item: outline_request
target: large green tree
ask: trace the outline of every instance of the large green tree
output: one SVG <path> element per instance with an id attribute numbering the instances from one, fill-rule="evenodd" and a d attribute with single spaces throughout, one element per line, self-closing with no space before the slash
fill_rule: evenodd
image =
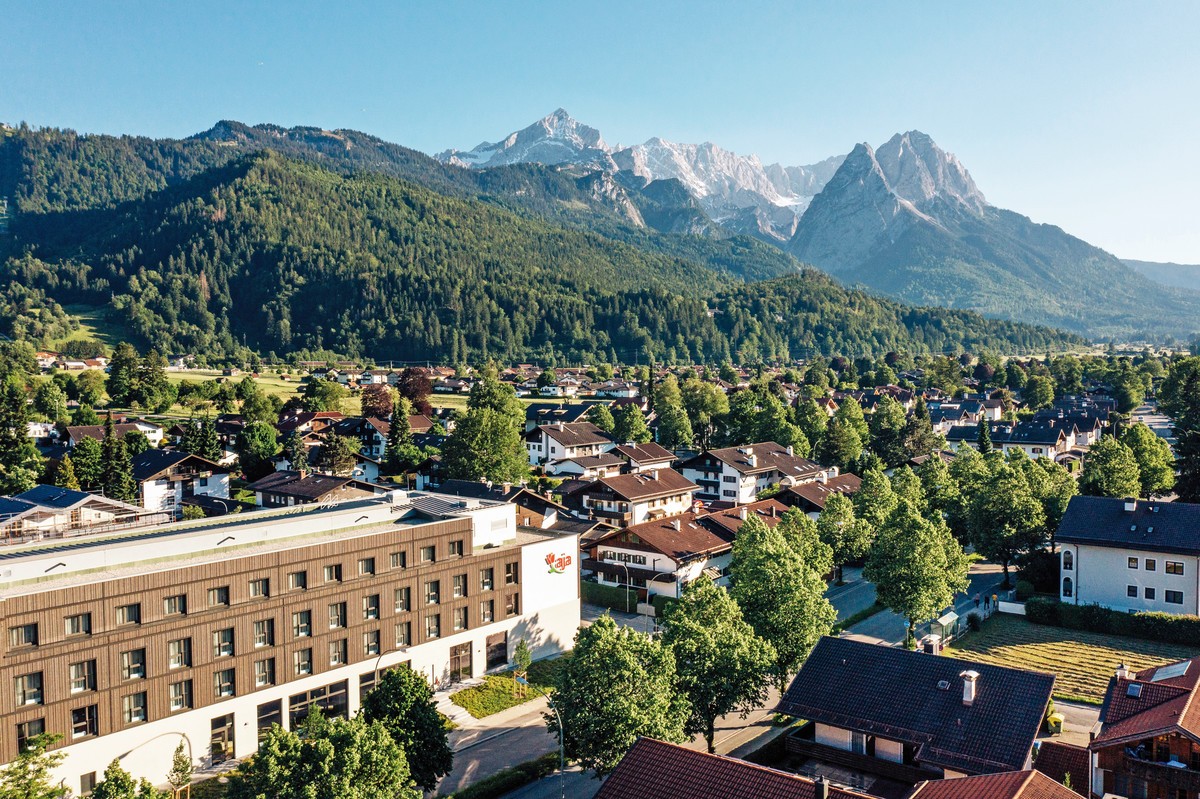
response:
<path id="1" fill-rule="evenodd" d="M 101 465 L 100 486 L 104 495 L 109 498 L 136 504 L 138 500 L 138 486 L 133 476 L 131 459 L 123 439 L 115 433 L 112 412 L 106 416 L 104 428 L 104 437 L 101 443 Z"/>
<path id="2" fill-rule="evenodd" d="M 640 409 L 635 404 L 626 404 L 615 414 L 612 435 L 615 441 L 622 443 L 647 443 L 652 439 L 652 435 L 646 423 L 645 418 Z"/>
<path id="3" fill-rule="evenodd" d="M 875 584 L 878 601 L 907 620 L 906 646 L 913 648 L 915 628 L 918 622 L 934 618 L 946 607 L 952 604 L 957 593 L 965 591 L 968 585 L 969 560 L 944 523 L 926 519 L 910 503 L 901 502 L 878 531 L 864 570 L 864 578 Z"/>
<path id="4" fill-rule="evenodd" d="M 905 462 L 910 456 L 906 447 L 905 436 L 907 420 L 903 406 L 896 400 L 886 394 L 878 401 L 869 421 L 870 447 L 889 467 L 896 467 Z"/>
<path id="5" fill-rule="evenodd" d="M 253 482 L 273 472 L 275 468 L 272 459 L 278 452 L 278 435 L 274 426 L 257 420 L 248 424 L 237 434 L 236 445 L 240 467 L 248 481 Z"/>
<path id="6" fill-rule="evenodd" d="M 405 752 L 413 781 L 427 791 L 433 791 L 441 777 L 449 773 L 453 764 L 453 754 L 448 741 L 448 732 L 443 717 L 438 713 L 431 688 L 425 676 L 405 664 L 387 670 L 374 688 L 363 700 L 362 713 L 366 722 L 379 722 Z"/>
<path id="7" fill-rule="evenodd" d="M 928 456 L 945 446 L 944 438 L 934 432 L 930 415 L 923 397 L 918 397 L 912 412 L 907 417 L 902 435 L 903 446 L 906 457 L 910 459 L 920 456 Z"/>
<path id="8" fill-rule="evenodd" d="M 27 434 L 28 411 L 26 392 L 22 384 L 16 376 L 9 376 L 0 387 L 0 494 L 9 495 L 23 492 L 33 487 L 42 471 L 43 460 L 33 441 Z"/>
<path id="9" fill-rule="evenodd" d="M 989 559 L 1002 564 L 1005 588 L 1009 585 L 1009 571 L 1011 564 L 1023 555 L 1041 548 L 1046 540 L 1046 519 L 1042 504 L 1033 494 L 1022 472 L 1005 463 L 1001 462 L 981 491 L 972 497 L 970 510 L 971 540 L 977 551 Z"/>
<path id="10" fill-rule="evenodd" d="M 829 633 L 836 618 L 836 612 L 824 595 L 826 586 L 820 574 L 807 566 L 778 529 L 768 528 L 758 517 L 750 516 L 742 526 L 734 543 L 730 572 L 730 592 L 755 632 L 774 646 L 777 657 L 772 670 L 776 684 L 783 689 L 789 676 L 798 669 L 820 637 Z"/>
<path id="11" fill-rule="evenodd" d="M 357 465 L 357 456 L 362 443 L 356 438 L 341 435 L 330 429 L 323 434 L 319 453 L 315 466 L 320 470 L 329 474 L 346 477 L 352 475 Z"/>
<path id="12" fill-rule="evenodd" d="M 674 451 L 692 446 L 695 437 L 688 417 L 681 404 L 665 404 L 660 399 L 659 406 L 658 442 L 669 450 Z"/>
<path id="13" fill-rule="evenodd" d="M 1130 448 L 1116 438 L 1107 435 L 1091 445 L 1084 459 L 1084 464 L 1080 480 L 1080 492 L 1086 495 L 1118 498 L 1139 496 L 1141 492 L 1141 479 L 1137 460 Z"/>
<path id="14" fill-rule="evenodd" d="M 137 401 L 140 390 L 139 380 L 141 360 L 135 347 L 127 342 L 122 342 L 117 346 L 109 363 L 106 390 L 110 399 L 115 405 L 126 407 Z"/>
<path id="15" fill-rule="evenodd" d="M 833 493 L 828 497 L 816 523 L 818 535 L 831 549 L 838 583 L 842 583 L 842 571 L 845 564 L 865 557 L 870 548 L 873 532 L 871 525 L 864 520 L 856 518 L 853 504 L 850 498 L 841 493 Z"/>
<path id="16" fill-rule="evenodd" d="M 1120 438 L 1121 442 L 1129 448 L 1138 466 L 1141 497 L 1148 497 L 1165 495 L 1171 491 L 1176 481 L 1176 460 L 1168 443 L 1156 434 L 1144 423 L 1137 423 L 1126 428 Z"/>
<path id="17" fill-rule="evenodd" d="M 716 720 L 732 712 L 740 712 L 742 718 L 767 700 L 767 687 L 776 655 L 772 646 L 756 635 L 753 629 L 743 618 L 739 607 L 726 590 L 706 578 L 689 583 L 679 601 L 668 607 L 663 641 L 675 654 L 678 690 L 685 696 L 690 710 L 685 728 L 685 732 L 704 734 L 709 753 L 713 753 Z"/>
<path id="18" fill-rule="evenodd" d="M 492 370 L 471 388 L 466 414 L 458 422 L 445 447 L 444 466 L 451 477 L 469 480 L 490 480 L 494 482 L 518 482 L 529 474 L 529 462 L 523 436 L 525 412 L 512 387 L 499 382 Z"/>
<path id="19" fill-rule="evenodd" d="M 649 737 L 680 743 L 688 738 L 684 730 L 689 714 L 687 699 L 677 688 L 676 660 L 672 651 L 661 643 L 629 628 L 619 628 L 607 614 L 576 634 L 573 653 L 556 675 L 552 700 L 562 718 L 563 740 L 566 756 L 599 775 L 604 775 L 613 769 L 639 737 Z M 560 733 L 558 719 L 552 712 L 545 716 L 550 731 Z"/>
<path id="20" fill-rule="evenodd" d="M 857 518 L 869 524 L 873 532 L 881 527 L 896 506 L 898 500 L 889 479 L 880 469 L 873 468 L 863 472 L 861 484 L 852 501 Z"/>
<path id="21" fill-rule="evenodd" d="M 66 799 L 71 793 L 60 783 L 55 783 L 53 776 L 55 770 L 67 756 L 63 751 L 47 752 L 48 748 L 59 740 L 62 736 L 51 734 L 42 734 L 28 739 L 23 749 L 19 751 L 16 758 L 0 770 L 0 799 Z"/>

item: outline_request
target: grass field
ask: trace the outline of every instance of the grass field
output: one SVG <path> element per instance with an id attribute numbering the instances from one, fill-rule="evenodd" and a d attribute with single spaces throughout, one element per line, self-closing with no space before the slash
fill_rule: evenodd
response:
<path id="1" fill-rule="evenodd" d="M 298 393 L 301 389 L 299 374 L 293 373 L 290 380 L 284 381 L 280 375 L 271 373 L 261 373 L 254 381 L 265 394 L 279 397 L 285 401 Z M 173 383 L 179 383 L 185 381 L 199 382 L 216 379 L 222 377 L 222 370 L 206 370 L 194 369 L 179 371 L 168 371 L 168 380 Z M 245 375 L 240 374 L 228 379 L 235 383 L 241 381 Z"/>
<path id="2" fill-rule="evenodd" d="M 69 341 L 82 340 L 100 340 L 111 348 L 128 338 L 127 329 L 109 318 L 109 309 L 105 307 L 98 307 L 82 305 L 64 305 L 64 310 L 79 321 L 80 327 L 66 338 L 55 343 L 54 349 L 60 348 Z"/>
<path id="3" fill-rule="evenodd" d="M 1032 623 L 1019 616 L 999 614 L 985 622 L 980 632 L 969 633 L 945 651 L 947 655 L 998 665 L 1052 673 L 1056 674 L 1055 697 L 1097 704 L 1101 703 L 1109 680 L 1117 665 L 1123 662 L 1135 671 L 1200 655 L 1200 650 L 1189 647 L 1065 629 Z"/>
<path id="4" fill-rule="evenodd" d="M 566 663 L 567 655 L 532 663 L 528 672 L 530 687 L 523 698 L 514 697 L 515 681 L 511 670 L 498 675 L 486 676 L 483 684 L 458 691 L 450 696 L 451 701 L 463 708 L 475 718 L 482 718 L 541 696 L 536 689 L 547 692 L 551 690 L 557 671 Z"/>

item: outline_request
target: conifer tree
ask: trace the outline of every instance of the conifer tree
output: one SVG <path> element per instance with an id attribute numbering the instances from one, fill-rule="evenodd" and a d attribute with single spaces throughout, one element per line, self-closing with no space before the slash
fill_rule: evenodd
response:
<path id="1" fill-rule="evenodd" d="M 111 411 L 106 417 L 104 438 L 101 444 L 101 465 L 102 469 L 100 483 L 104 496 L 130 503 L 137 503 L 138 488 L 132 473 L 132 463 L 124 440 L 115 433 Z"/>

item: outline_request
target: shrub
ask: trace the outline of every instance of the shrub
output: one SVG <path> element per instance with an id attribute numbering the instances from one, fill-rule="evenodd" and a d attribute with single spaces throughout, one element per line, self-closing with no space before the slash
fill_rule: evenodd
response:
<path id="1" fill-rule="evenodd" d="M 461 791 L 452 794 L 450 799 L 494 799 L 556 772 L 559 766 L 559 756 L 557 752 L 552 752 L 535 759 L 501 771 L 469 786 Z"/>
<path id="2" fill-rule="evenodd" d="M 1024 579 L 1018 579 L 1015 586 L 1016 595 L 1017 601 L 1023 601 L 1028 599 L 1034 595 L 1035 591 L 1034 584 Z"/>
<path id="3" fill-rule="evenodd" d="M 1032 597 L 1025 605 L 1027 619 L 1036 623 L 1104 634 L 1132 637 L 1155 641 L 1200 647 L 1200 617 L 1159 612 L 1143 612 L 1131 613 L 1105 608 L 1095 604 L 1077 605 L 1063 603 L 1043 597 Z"/>
<path id="4" fill-rule="evenodd" d="M 967 625 L 969 630 L 973 632 L 977 632 L 981 629 L 982 623 L 980 615 L 976 612 L 972 611 L 967 616 Z"/>
<path id="5" fill-rule="evenodd" d="M 619 586 L 605 585 L 584 579 L 581 583 L 581 597 L 584 602 L 624 612 L 628 604 L 628 612 L 635 612 L 638 599 L 636 589 Z"/>

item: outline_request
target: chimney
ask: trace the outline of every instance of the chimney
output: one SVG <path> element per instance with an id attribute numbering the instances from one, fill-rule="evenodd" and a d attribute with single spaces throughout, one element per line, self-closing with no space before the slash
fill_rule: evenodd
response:
<path id="1" fill-rule="evenodd" d="M 747 519 L 747 508 L 744 506 L 740 506 L 738 509 L 738 514 L 739 518 L 743 521 Z"/>
<path id="2" fill-rule="evenodd" d="M 967 670 L 958 675 L 964 679 L 963 696 L 963 705 L 969 707 L 973 705 L 978 692 L 977 685 L 978 678 L 980 677 L 979 673 L 973 670 Z"/>
<path id="3" fill-rule="evenodd" d="M 1127 497 L 1124 501 L 1124 510 L 1128 513 L 1132 513 L 1136 511 L 1137 506 L 1137 502 L 1136 498 L 1131 497 Z"/>
<path id="4" fill-rule="evenodd" d="M 503 492 L 507 495 L 511 491 L 513 483 L 507 481 L 502 484 Z"/>
<path id="5" fill-rule="evenodd" d="M 758 460 L 756 455 L 751 452 L 748 456 L 748 462 L 751 468 L 756 468 Z"/>
<path id="6" fill-rule="evenodd" d="M 1123 679 L 1132 679 L 1133 673 L 1127 666 L 1126 664 L 1122 662 L 1117 667 L 1115 671 L 1115 676 L 1118 680 Z"/>
<path id="7" fill-rule="evenodd" d="M 814 782 L 814 799 L 829 799 L 830 795 L 830 786 L 828 782 L 826 782 L 823 776 L 818 776 Z"/>
<path id="8" fill-rule="evenodd" d="M 659 478 L 659 469 L 650 469 L 650 475 L 651 479 L 657 481 Z"/>
<path id="9" fill-rule="evenodd" d="M 561 431 L 565 431 L 565 423 L 559 420 L 558 425 L 558 429 L 561 433 Z"/>
<path id="10" fill-rule="evenodd" d="M 671 525 L 675 531 L 681 531 L 681 522 L 679 518 L 672 519 Z"/>
<path id="11" fill-rule="evenodd" d="M 787 453 L 790 457 L 794 455 L 794 449 L 793 445 L 788 445 L 786 449 Z"/>

